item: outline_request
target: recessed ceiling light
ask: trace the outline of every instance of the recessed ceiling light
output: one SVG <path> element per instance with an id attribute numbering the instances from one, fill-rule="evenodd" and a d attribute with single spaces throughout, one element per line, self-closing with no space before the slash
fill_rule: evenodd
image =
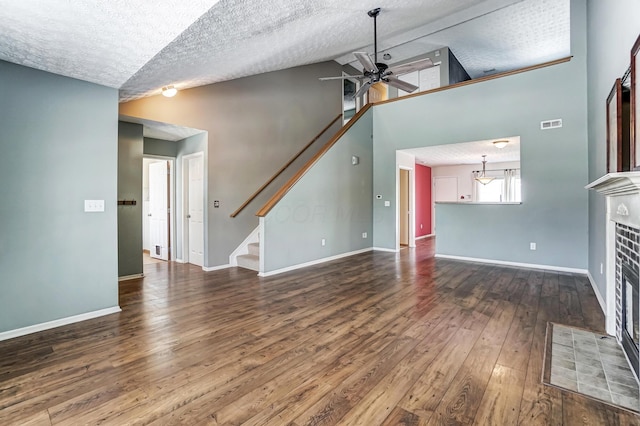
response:
<path id="1" fill-rule="evenodd" d="M 177 94 L 177 90 L 173 85 L 169 85 L 162 88 L 162 95 L 166 97 L 172 97 L 176 95 Z"/>
<path id="2" fill-rule="evenodd" d="M 497 140 L 499 141 L 494 141 L 493 144 L 495 147 L 501 149 L 505 147 L 509 142 L 508 140 Z"/>

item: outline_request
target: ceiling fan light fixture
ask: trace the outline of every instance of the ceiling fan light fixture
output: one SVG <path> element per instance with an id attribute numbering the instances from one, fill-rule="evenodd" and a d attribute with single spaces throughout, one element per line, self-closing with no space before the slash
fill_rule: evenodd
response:
<path id="1" fill-rule="evenodd" d="M 494 177 L 490 177 L 486 176 L 486 155 L 482 155 L 483 159 L 482 164 L 482 172 L 477 176 L 473 179 L 480 183 L 484 185 L 486 185 L 495 179 Z"/>
<path id="2" fill-rule="evenodd" d="M 498 141 L 494 141 L 493 144 L 496 148 L 501 149 L 505 147 L 509 142 L 508 140 L 496 140 Z"/>
<path id="3" fill-rule="evenodd" d="M 169 85 L 162 88 L 162 95 L 169 98 L 174 96 L 177 94 L 177 90 L 173 85 Z"/>

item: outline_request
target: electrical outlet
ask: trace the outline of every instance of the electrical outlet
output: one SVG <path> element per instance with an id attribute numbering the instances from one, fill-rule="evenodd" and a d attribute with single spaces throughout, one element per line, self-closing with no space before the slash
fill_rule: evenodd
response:
<path id="1" fill-rule="evenodd" d="M 104 200 L 84 200 L 84 211 L 87 212 L 104 212 L 105 210 L 104 204 Z"/>
<path id="2" fill-rule="evenodd" d="M 386 207 L 390 207 L 390 201 L 384 201 L 384 206 Z"/>
<path id="3" fill-rule="evenodd" d="M 365 239 L 367 238 L 367 232 L 363 232 L 362 234 L 362 238 Z"/>
<path id="4" fill-rule="evenodd" d="M 600 274 L 602 275 L 604 270 L 603 263 L 600 263 Z"/>
<path id="5" fill-rule="evenodd" d="M 530 245 L 530 250 L 535 251 L 537 248 L 537 246 L 535 242 L 531 242 Z"/>
<path id="6" fill-rule="evenodd" d="M 423 229 L 423 224 L 420 224 L 420 229 Z"/>
<path id="7" fill-rule="evenodd" d="M 326 239 L 322 238 L 324 239 L 321 239 L 321 246 L 325 246 L 326 244 Z"/>

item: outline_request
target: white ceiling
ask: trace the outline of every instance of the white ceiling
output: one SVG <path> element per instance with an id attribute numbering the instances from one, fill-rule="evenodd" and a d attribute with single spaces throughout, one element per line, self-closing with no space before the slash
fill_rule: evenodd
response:
<path id="1" fill-rule="evenodd" d="M 195 129 L 156 121 L 134 117 L 119 115 L 119 121 L 139 124 L 143 125 L 143 137 L 172 141 L 178 141 L 204 132 L 204 130 Z"/>
<path id="2" fill-rule="evenodd" d="M 481 155 L 487 155 L 486 160 L 488 164 L 502 162 L 520 161 L 520 136 L 514 136 L 497 139 L 434 146 L 403 150 L 400 151 L 415 155 L 417 163 L 423 164 L 432 167 L 450 165 L 473 164 L 481 164 L 483 159 Z M 493 145 L 494 140 L 507 140 L 510 142 L 503 148 L 498 148 Z"/>
<path id="3" fill-rule="evenodd" d="M 351 53 L 356 50 L 372 51 L 373 23 L 365 12 L 375 7 L 383 8 L 378 20 L 379 50 L 390 51 L 393 63 L 448 45 L 473 78 L 482 75 L 484 70 L 505 71 L 569 55 L 569 0 L 320 0 L 312 2 L 305 0 L 108 0 L 2 0 L 0 10 L 0 59 L 120 89 L 121 101 L 159 94 L 161 86 L 172 84 L 181 89 L 307 64 L 334 59 L 343 64 L 353 60 Z"/>

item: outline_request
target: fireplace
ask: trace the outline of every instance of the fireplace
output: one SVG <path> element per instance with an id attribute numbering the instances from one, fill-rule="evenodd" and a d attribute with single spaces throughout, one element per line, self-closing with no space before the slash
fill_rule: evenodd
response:
<path id="1" fill-rule="evenodd" d="M 640 229 L 617 223 L 616 229 L 616 304 L 618 308 L 616 326 L 617 336 L 638 378 L 640 367 L 639 357 L 640 337 L 640 299 L 639 295 L 640 285 Z"/>
<path id="2" fill-rule="evenodd" d="M 639 350 L 640 344 L 640 182 L 640 171 L 632 172 L 610 173 L 590 184 L 586 188 L 594 190 L 606 196 L 607 214 L 606 237 L 605 241 L 606 257 L 605 261 L 606 267 L 606 292 L 601 302 L 605 312 L 607 333 L 615 336 L 624 350 L 637 378 L 640 372 Z"/>

